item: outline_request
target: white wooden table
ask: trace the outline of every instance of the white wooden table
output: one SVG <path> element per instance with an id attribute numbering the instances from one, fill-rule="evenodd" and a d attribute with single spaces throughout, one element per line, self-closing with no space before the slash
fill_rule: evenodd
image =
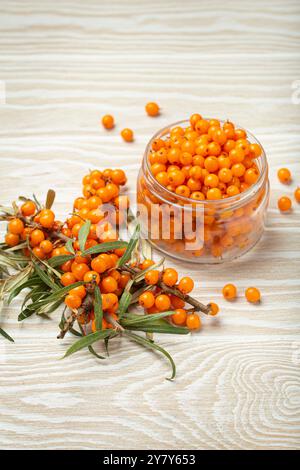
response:
<path id="1" fill-rule="evenodd" d="M 0 1 L 0 90 L 6 84 L 6 103 L 0 105 L 1 203 L 8 203 L 20 194 L 43 196 L 50 186 L 57 191 L 56 211 L 63 218 L 70 209 L 71 200 L 80 192 L 81 177 L 89 168 L 114 166 L 126 168 L 132 193 L 146 142 L 158 128 L 197 112 L 207 116 L 231 119 L 252 131 L 264 145 L 269 159 L 272 192 L 266 232 L 262 240 L 252 252 L 231 264 L 204 268 L 174 263 L 182 274 L 188 271 L 196 280 L 196 296 L 206 302 L 215 299 L 223 310 L 218 318 L 204 320 L 202 332 L 183 338 L 160 336 L 160 343 L 170 351 L 177 362 L 178 374 L 175 383 L 167 382 L 168 366 L 164 360 L 125 341 L 115 343 L 109 360 L 102 364 L 84 351 L 64 361 L 58 360 L 73 339 L 56 340 L 58 314 L 49 322 L 34 317 L 20 325 L 16 320 L 20 302 L 16 302 L 2 314 L 2 325 L 15 337 L 15 345 L 1 340 L 0 448 L 95 449 L 254 449 L 299 449 L 299 386 L 300 342 L 299 334 L 300 248 L 300 208 L 295 202 L 293 214 L 280 215 L 275 204 L 279 195 L 292 193 L 300 179 L 299 157 L 300 151 L 300 107 L 292 87 L 300 76 L 300 6 L 297 0 L 254 1 L 188 0 L 182 3 L 175 0 L 79 1 Z M 237 302 L 229 305 L 221 297 L 221 287 L 228 281 L 237 283 L 241 294 Z M 243 299 L 243 291 L 249 284 L 261 288 L 263 300 L 260 306 L 251 306 Z M 284 188 L 276 179 L 277 168 L 285 165 L 293 172 L 293 185 Z M 104 113 L 113 113 L 117 122 L 117 128 L 108 134 L 99 127 L 99 120 Z M 152 99 L 163 108 L 161 117 L 152 120 L 144 114 L 144 104 Z M 133 127 L 136 137 L 134 144 L 124 144 L 118 134 L 122 127 Z"/>

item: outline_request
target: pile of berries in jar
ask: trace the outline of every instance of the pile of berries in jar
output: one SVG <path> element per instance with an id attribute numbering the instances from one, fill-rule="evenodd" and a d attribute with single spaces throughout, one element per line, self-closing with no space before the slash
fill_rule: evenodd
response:
<path id="1" fill-rule="evenodd" d="M 178 258 L 189 258 L 194 261 L 207 262 L 216 262 L 236 257 L 253 246 L 261 235 L 264 227 L 264 217 L 268 199 L 268 185 L 267 166 L 265 154 L 261 146 L 251 134 L 228 121 L 224 122 L 217 119 L 204 119 L 198 114 L 193 114 L 189 121 L 184 121 L 159 132 L 148 144 L 138 182 L 138 203 L 147 207 L 148 217 L 148 226 L 145 230 L 145 219 L 143 223 L 144 233 L 158 248 Z M 185 205 L 185 215 L 188 208 L 203 207 L 198 236 L 195 232 L 178 234 L 174 228 L 180 211 Z M 149 219 L 153 223 L 160 224 L 160 220 L 164 215 L 164 208 L 166 201 L 174 210 L 174 216 L 170 220 L 170 235 L 167 239 L 161 235 L 161 227 L 158 227 L 159 236 L 155 239 L 150 234 L 154 231 L 149 229 Z M 197 249 L 187 249 L 186 241 L 194 237 L 201 237 L 202 242 Z M 161 205 L 161 212 L 156 221 L 150 216 L 154 205 Z"/>

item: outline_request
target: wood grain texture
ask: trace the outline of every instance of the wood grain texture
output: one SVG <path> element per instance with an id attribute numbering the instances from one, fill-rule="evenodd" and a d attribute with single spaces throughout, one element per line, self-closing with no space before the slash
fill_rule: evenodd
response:
<path id="1" fill-rule="evenodd" d="M 20 325 L 16 321 L 19 305 L 18 301 L 4 311 L 3 325 L 15 338 L 16 344 L 0 343 L 1 363 L 0 448 L 117 449 L 294 449 L 300 447 L 299 382 L 300 349 L 299 326 L 300 292 L 300 207 L 295 204 L 291 215 L 278 214 L 276 203 L 279 194 L 291 194 L 300 182 L 300 106 L 292 102 L 293 84 L 300 76 L 300 6 L 298 0 L 232 1 L 173 0 L 81 1 L 1 1 L 0 5 L 0 80 L 6 84 L 6 104 L 0 106 L 1 203 L 7 204 L 19 194 L 43 196 L 49 186 L 57 190 L 56 212 L 63 218 L 70 209 L 70 202 L 78 193 L 82 176 L 89 168 L 115 166 L 126 168 L 129 178 L 129 191 L 134 195 L 136 178 L 146 142 L 157 129 L 195 112 L 233 120 L 252 131 L 264 145 L 269 159 L 272 191 L 266 232 L 262 240 L 249 254 L 229 265 L 202 267 L 174 263 L 182 273 L 191 273 L 196 280 L 196 295 L 205 302 L 215 298 L 223 310 L 217 319 L 203 319 L 202 332 L 185 338 L 159 337 L 160 342 L 173 354 L 178 366 L 178 375 L 174 384 L 164 381 L 168 371 L 164 360 L 122 339 L 114 344 L 110 359 L 101 364 L 84 351 L 64 361 L 57 361 L 73 338 L 56 341 L 58 315 L 48 322 L 34 317 Z M 245 287 L 255 284 L 262 290 L 263 302 L 258 307 L 245 303 L 242 293 Z M 221 297 L 221 287 L 228 281 L 235 281 L 241 294 L 236 303 L 228 304 Z M 293 172 L 293 185 L 284 188 L 276 179 L 277 169 L 284 164 Z M 153 120 L 144 115 L 144 104 L 150 100 L 159 101 L 163 115 Z M 117 128 L 108 134 L 99 127 L 100 116 L 108 112 L 115 115 Z M 122 142 L 118 133 L 123 126 L 134 128 L 136 141 L 131 146 Z"/>

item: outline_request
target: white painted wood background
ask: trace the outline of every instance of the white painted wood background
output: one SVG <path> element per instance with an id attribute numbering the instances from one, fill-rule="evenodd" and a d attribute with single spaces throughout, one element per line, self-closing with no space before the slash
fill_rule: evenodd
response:
<path id="1" fill-rule="evenodd" d="M 251 253 L 229 265 L 202 267 L 176 264 L 181 273 L 189 272 L 196 280 L 195 294 L 205 302 L 213 299 L 221 305 L 221 315 L 215 319 L 205 319 L 202 332 L 185 338 L 159 337 L 160 341 L 174 356 L 179 371 L 175 383 L 164 381 L 168 371 L 165 361 L 133 344 L 116 342 L 109 360 L 102 364 L 87 353 L 81 352 L 64 361 L 58 360 L 73 339 L 56 340 L 58 314 L 50 322 L 33 318 L 20 325 L 16 321 L 19 301 L 4 311 L 3 325 L 16 339 L 15 345 L 1 341 L 0 448 L 68 449 L 292 449 L 299 448 L 299 375 L 300 353 L 299 320 L 300 262 L 300 208 L 295 202 L 293 214 L 280 215 L 275 204 L 279 195 L 292 193 L 300 179 L 300 105 L 292 102 L 293 82 L 300 79 L 300 6 L 298 0 L 244 1 L 165 0 L 14 1 L 0 0 L 0 81 L 6 85 L 6 104 L 0 104 L 1 203 L 7 204 L 21 193 L 30 196 L 33 190 L 42 198 L 49 186 L 57 190 L 56 210 L 61 218 L 69 211 L 72 198 L 78 194 L 82 175 L 90 168 L 114 166 L 126 168 L 129 176 L 129 189 L 134 193 L 136 177 L 146 142 L 158 128 L 196 112 L 212 117 L 229 118 L 252 131 L 264 145 L 269 159 L 272 192 L 265 236 Z M 222 300 L 221 289 L 227 281 L 236 282 L 241 293 L 237 302 L 230 304 Z M 263 302 L 258 306 L 251 306 L 243 299 L 243 291 L 249 284 L 261 288 Z M 290 187 L 284 187 L 276 179 L 277 169 L 283 165 L 291 169 L 294 181 Z M 99 120 L 104 113 L 113 113 L 117 122 L 117 128 L 108 134 L 99 127 Z M 151 99 L 162 106 L 162 117 L 151 119 L 144 114 L 144 104 Z M 124 144 L 118 133 L 123 127 L 133 127 L 136 137 L 134 144 Z"/>

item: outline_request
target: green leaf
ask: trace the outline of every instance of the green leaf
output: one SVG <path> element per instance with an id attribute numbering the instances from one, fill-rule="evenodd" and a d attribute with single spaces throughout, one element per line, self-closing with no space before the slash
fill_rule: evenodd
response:
<path id="1" fill-rule="evenodd" d="M 44 283 L 52 289 L 52 290 L 57 291 L 59 288 L 52 280 L 48 274 L 40 268 L 36 262 L 33 262 L 34 264 L 35 271 L 36 273 Z"/>
<path id="2" fill-rule="evenodd" d="M 133 333 L 125 332 L 125 333 L 129 338 L 130 339 L 145 347 L 161 352 L 169 361 L 171 365 L 172 369 L 172 374 L 170 378 L 167 380 L 171 380 L 175 378 L 176 372 L 176 366 L 170 354 L 164 349 L 155 343 L 151 341 Z"/>
<path id="3" fill-rule="evenodd" d="M 124 241 L 115 241 L 113 242 L 104 242 L 100 244 L 94 246 L 86 250 L 81 254 L 84 255 L 91 255 L 104 252 L 112 251 L 119 248 L 124 248 L 128 246 L 128 243 Z"/>
<path id="4" fill-rule="evenodd" d="M 91 225 L 91 221 L 89 220 L 87 220 L 82 226 L 79 231 L 78 238 L 80 249 L 84 253 L 86 241 L 89 234 Z"/>
<path id="5" fill-rule="evenodd" d="M 63 358 L 67 357 L 76 352 L 84 348 L 89 346 L 95 342 L 97 341 L 108 337 L 117 335 L 117 334 L 114 330 L 110 329 L 105 329 L 107 330 L 100 330 L 85 336 L 76 342 L 68 349 L 63 357 Z"/>
<path id="6" fill-rule="evenodd" d="M 95 322 L 96 330 L 101 330 L 102 328 L 102 320 L 103 316 L 102 303 L 102 299 L 100 291 L 98 286 L 96 286 L 94 292 L 94 306 Z"/>
<path id="7" fill-rule="evenodd" d="M 48 303 L 60 299 L 66 295 L 70 290 L 81 285 L 85 285 L 83 281 L 79 281 L 77 282 L 72 284 L 68 286 L 62 287 L 64 288 L 59 289 L 53 293 L 48 296 L 42 303 Z"/>
<path id="8" fill-rule="evenodd" d="M 0 334 L 9 341 L 12 342 L 14 342 L 14 339 L 6 332 L 0 327 Z"/>
<path id="9" fill-rule="evenodd" d="M 65 245 L 66 249 L 71 253 L 75 255 L 75 251 L 73 245 L 74 240 L 70 238 L 68 238 L 68 240 Z"/>
<path id="10" fill-rule="evenodd" d="M 49 259 L 47 262 L 51 267 L 56 267 L 61 265 L 70 260 L 74 258 L 74 256 L 72 255 L 60 255 Z"/>
<path id="11" fill-rule="evenodd" d="M 153 314 L 139 315 L 132 313 L 127 313 L 122 320 L 122 325 L 126 325 L 142 323 L 144 324 L 153 322 L 155 320 L 161 319 L 169 316 L 175 313 L 174 311 L 164 311 L 166 312 L 155 313 Z"/>
<path id="12" fill-rule="evenodd" d="M 139 223 L 136 227 L 131 239 L 130 240 L 129 242 L 126 250 L 122 257 L 119 260 L 117 264 L 117 267 L 121 267 L 124 264 L 130 259 L 131 255 L 137 244 L 139 240 L 140 232 L 140 227 Z"/>
<path id="13" fill-rule="evenodd" d="M 93 355 L 99 359 L 103 360 L 106 359 L 105 357 L 100 355 L 96 352 L 92 346 L 89 346 L 88 349 L 92 355 Z"/>
<path id="14" fill-rule="evenodd" d="M 139 331 L 147 332 L 152 333 L 173 334 L 179 334 L 183 335 L 185 334 L 189 334 L 190 332 L 187 328 L 181 327 L 176 327 L 171 325 L 164 322 L 164 324 L 162 325 L 154 324 L 139 324 L 135 326 L 134 325 L 124 326 L 126 330 Z"/>
<path id="15" fill-rule="evenodd" d="M 73 328 L 69 328 L 69 332 L 73 334 L 73 335 L 78 337 L 82 337 L 82 334 Z"/>
<path id="16" fill-rule="evenodd" d="M 133 283 L 133 280 L 129 280 L 123 292 L 119 302 L 119 306 L 118 310 L 119 316 L 121 319 L 122 317 L 127 310 L 131 302 L 132 296 L 131 292 L 130 294 L 130 289 Z"/>
<path id="17" fill-rule="evenodd" d="M 19 322 L 24 320 L 31 316 L 35 313 L 35 310 L 31 309 L 30 307 L 26 307 L 25 309 L 21 311 L 21 312 L 18 316 L 18 320 Z"/>

